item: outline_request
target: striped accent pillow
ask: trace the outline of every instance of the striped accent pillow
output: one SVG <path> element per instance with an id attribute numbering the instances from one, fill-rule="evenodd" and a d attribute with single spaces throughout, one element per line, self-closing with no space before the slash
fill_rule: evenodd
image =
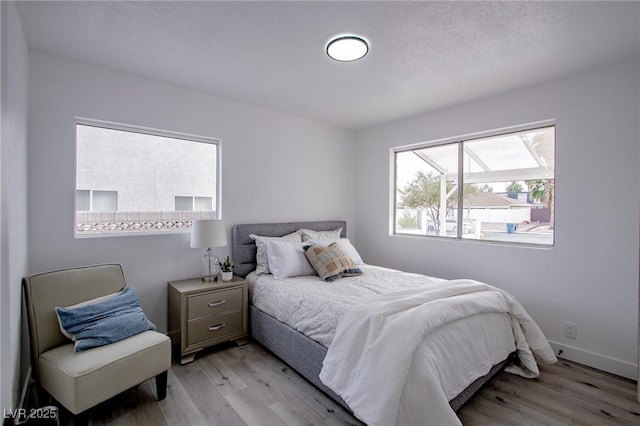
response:
<path id="1" fill-rule="evenodd" d="M 312 245 L 304 247 L 306 256 L 309 261 L 320 278 L 327 282 L 334 281 L 344 276 L 354 276 L 362 274 L 362 271 L 358 268 L 356 264 L 342 249 L 337 243 L 333 243 L 328 246 Z"/>

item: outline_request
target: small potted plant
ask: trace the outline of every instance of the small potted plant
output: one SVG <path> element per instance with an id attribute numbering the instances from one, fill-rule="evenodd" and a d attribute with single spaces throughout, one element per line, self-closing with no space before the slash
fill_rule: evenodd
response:
<path id="1" fill-rule="evenodd" d="M 233 273 L 233 267 L 236 265 L 231 261 L 229 256 L 227 256 L 227 257 L 221 260 L 220 263 L 220 268 L 222 276 L 222 280 L 225 281 L 229 281 L 232 279 Z"/>

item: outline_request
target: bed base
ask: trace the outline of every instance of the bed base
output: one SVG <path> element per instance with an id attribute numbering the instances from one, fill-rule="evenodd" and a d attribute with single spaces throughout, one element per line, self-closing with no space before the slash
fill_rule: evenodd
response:
<path id="1" fill-rule="evenodd" d="M 269 350 L 309 381 L 337 402 L 350 411 L 349 407 L 342 398 L 321 382 L 319 376 L 327 349 L 322 345 L 253 306 L 250 304 L 249 317 L 251 337 Z"/>
<path id="2" fill-rule="evenodd" d="M 260 310 L 251 304 L 249 313 L 251 337 L 269 350 L 317 387 L 348 410 L 352 411 L 344 400 L 321 382 L 319 375 L 322 368 L 322 364 L 327 352 L 327 348 L 317 342 Z M 488 381 L 502 370 L 510 359 L 511 354 L 507 359 L 493 366 L 488 374 L 477 379 L 458 395 L 449 402 L 451 407 L 456 411 Z"/>

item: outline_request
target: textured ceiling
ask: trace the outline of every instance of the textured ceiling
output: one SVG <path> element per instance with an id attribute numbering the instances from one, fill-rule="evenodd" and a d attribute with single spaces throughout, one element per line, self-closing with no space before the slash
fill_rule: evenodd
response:
<path id="1" fill-rule="evenodd" d="M 28 45 L 31 50 L 50 52 L 215 94 L 223 97 L 294 114 L 351 129 L 358 129 L 543 81 L 623 57 L 640 55 L 640 2 L 221 2 L 183 1 L 161 2 L 29 2 L 16 3 Z M 359 62 L 338 63 L 325 56 L 325 45 L 334 34 L 357 33 L 370 42 L 370 53 Z"/>

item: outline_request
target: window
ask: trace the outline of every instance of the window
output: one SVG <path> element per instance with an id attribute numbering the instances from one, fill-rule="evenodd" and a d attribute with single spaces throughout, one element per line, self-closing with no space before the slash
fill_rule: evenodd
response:
<path id="1" fill-rule="evenodd" d="M 76 190 L 76 210 L 79 211 L 106 212 L 118 210 L 117 205 L 117 191 L 97 190 Z"/>
<path id="2" fill-rule="evenodd" d="M 554 245 L 555 126 L 548 125 L 505 133 L 458 139 L 392 150 L 395 178 L 393 232 L 397 234 L 425 235 L 456 239 L 471 239 L 543 245 Z"/>
<path id="3" fill-rule="evenodd" d="M 77 119 L 76 124 L 76 170 L 75 235 L 129 234 L 173 232 L 189 230 L 193 219 L 219 218 L 220 198 L 219 141 L 215 139 L 83 119 Z"/>
<path id="4" fill-rule="evenodd" d="M 212 208 L 212 198 L 210 197 L 179 196 L 175 196 L 175 211 L 210 211 Z"/>

